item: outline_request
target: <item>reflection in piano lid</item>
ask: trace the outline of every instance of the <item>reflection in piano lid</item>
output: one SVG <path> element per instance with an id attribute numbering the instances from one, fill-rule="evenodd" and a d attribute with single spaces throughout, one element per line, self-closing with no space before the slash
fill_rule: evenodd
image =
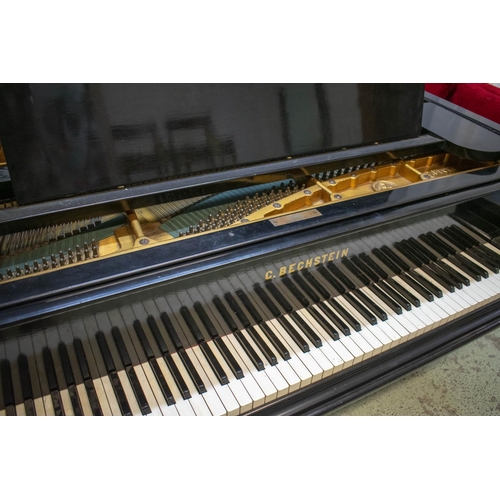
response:
<path id="1" fill-rule="evenodd" d="M 498 321 L 500 250 L 500 173 L 493 139 L 483 157 L 478 149 L 444 140 L 436 130 L 413 137 L 328 150 L 326 135 L 339 127 L 326 113 L 330 89 L 297 87 L 287 89 L 286 106 L 298 113 L 313 95 L 320 112 L 307 115 L 323 134 L 324 150 L 301 151 L 300 156 L 285 155 L 300 144 L 300 130 L 285 119 L 284 158 L 247 165 L 237 164 L 242 145 L 237 141 L 224 150 L 226 164 L 212 163 L 209 169 L 185 176 L 185 161 L 194 161 L 198 153 L 180 146 L 214 137 L 214 120 L 191 117 L 166 121 L 166 138 L 183 154 L 175 157 L 176 176 L 53 200 L 15 203 L 16 180 L 2 184 L 3 204 L 0 210 L 0 369 L 0 415 L 188 415 L 323 414 L 480 335 Z M 112 136 L 124 152 L 159 140 L 159 127 L 114 126 Z M 136 156 L 137 166 L 152 160 Z M 135 164 L 131 155 L 125 167 L 132 170 Z M 13 152 L 13 135 L 5 134 Z M 277 100 L 283 110 L 283 92 Z"/>

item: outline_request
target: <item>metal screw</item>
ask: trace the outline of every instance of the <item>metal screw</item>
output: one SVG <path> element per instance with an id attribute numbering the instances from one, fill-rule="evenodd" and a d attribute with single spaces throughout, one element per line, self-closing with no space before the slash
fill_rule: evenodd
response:
<path id="1" fill-rule="evenodd" d="M 142 245 L 147 245 L 149 242 L 149 240 L 145 238 L 144 238 L 140 240 L 139 239 L 139 243 Z"/>
<path id="2" fill-rule="evenodd" d="M 249 222 L 249 220 L 245 218 L 242 218 L 240 222 L 244 223 Z"/>
<path id="3" fill-rule="evenodd" d="M 332 179 L 333 180 L 329 180 L 329 184 L 332 185 L 336 185 L 336 181 Z"/>
<path id="4" fill-rule="evenodd" d="M 431 177 L 430 175 L 426 174 L 422 174 L 421 177 L 423 179 L 430 179 Z"/>
<path id="5" fill-rule="evenodd" d="M 339 200 L 343 198 L 342 197 L 340 194 L 336 194 L 335 193 L 334 198 Z"/>
<path id="6" fill-rule="evenodd" d="M 306 195 L 311 195 L 312 194 L 310 190 L 305 190 L 304 193 Z"/>
<path id="7" fill-rule="evenodd" d="M 274 202 L 273 207 L 279 209 L 277 208 L 281 208 L 281 204 L 279 203 L 275 203 Z"/>

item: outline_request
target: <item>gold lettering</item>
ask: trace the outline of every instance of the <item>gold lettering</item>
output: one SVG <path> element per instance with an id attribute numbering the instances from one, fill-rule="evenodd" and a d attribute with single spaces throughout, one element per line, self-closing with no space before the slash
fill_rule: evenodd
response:
<path id="1" fill-rule="evenodd" d="M 335 257 L 334 258 L 335 252 L 336 251 L 334 251 L 330 253 L 328 257 L 328 261 L 333 261 Z"/>
<path id="2" fill-rule="evenodd" d="M 318 256 L 314 258 L 314 264 L 315 266 L 319 265 L 321 261 L 321 257 L 319 256 Z"/>
<path id="3" fill-rule="evenodd" d="M 265 280 L 269 280 L 273 278 L 273 272 L 271 271 L 267 271 L 265 275 Z"/>
<path id="4" fill-rule="evenodd" d="M 287 270 L 285 266 L 281 267 L 279 272 L 279 276 L 284 276 L 286 274 Z"/>
<path id="5" fill-rule="evenodd" d="M 328 254 L 324 254 L 320 257 L 322 257 L 322 263 L 325 263 L 328 256 Z"/>
<path id="6" fill-rule="evenodd" d="M 308 268 L 312 266 L 313 261 L 312 257 L 311 259 L 306 260 L 305 267 L 306 268 Z"/>
<path id="7" fill-rule="evenodd" d="M 302 261 L 298 263 L 297 268 L 299 271 L 303 269 L 304 267 L 304 262 Z"/>
<path id="8" fill-rule="evenodd" d="M 337 251 L 336 258 L 337 260 L 339 257 L 340 251 L 341 250 Z"/>
<path id="9" fill-rule="evenodd" d="M 347 256 L 348 252 L 348 250 L 350 249 L 346 248 L 342 250 L 342 255 L 340 256 L 344 257 Z"/>
<path id="10" fill-rule="evenodd" d="M 289 265 L 288 273 L 289 271 L 289 273 L 293 273 L 294 272 L 296 268 L 296 264 L 294 263 L 293 263 Z"/>

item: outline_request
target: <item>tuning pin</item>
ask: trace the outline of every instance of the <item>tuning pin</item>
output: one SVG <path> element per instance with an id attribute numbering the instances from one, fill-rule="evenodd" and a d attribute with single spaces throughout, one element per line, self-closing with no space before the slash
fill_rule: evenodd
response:
<path id="1" fill-rule="evenodd" d="M 68 249 L 68 262 L 69 264 L 73 264 L 74 262 L 74 255 L 72 249 Z"/>
<path id="2" fill-rule="evenodd" d="M 19 277 L 23 275 L 23 274 L 20 268 L 18 267 L 20 266 L 16 266 L 16 277 Z"/>
<path id="3" fill-rule="evenodd" d="M 76 245 L 75 249 L 76 253 L 76 257 L 78 263 L 79 262 L 82 260 L 82 254 L 79 246 L 77 245 Z"/>
<path id="4" fill-rule="evenodd" d="M 43 257 L 42 260 L 42 266 L 43 270 L 47 270 L 49 269 L 49 265 L 45 257 Z"/>
<path id="5" fill-rule="evenodd" d="M 98 246 L 96 241 L 94 240 L 92 240 L 92 254 L 93 258 L 97 258 L 98 256 Z"/>
<path id="6" fill-rule="evenodd" d="M 90 251 L 87 243 L 85 241 L 84 246 L 84 255 L 86 260 L 90 258 Z"/>
<path id="7" fill-rule="evenodd" d="M 40 270 L 41 270 L 39 265 L 37 261 L 35 260 L 33 264 L 33 272 L 40 272 Z"/>
<path id="8" fill-rule="evenodd" d="M 59 260 L 60 266 L 62 266 L 66 265 L 66 259 L 64 254 L 63 251 L 60 251 L 59 254 Z"/>
<path id="9" fill-rule="evenodd" d="M 11 270 L 12 269 L 7 269 L 6 274 L 7 272 L 7 276 L 9 279 L 13 278 L 13 274 Z"/>
<path id="10" fill-rule="evenodd" d="M 29 265 L 27 264 L 29 263 L 25 263 L 24 268 L 24 274 L 26 275 L 31 274 L 31 269 Z"/>
<path id="11" fill-rule="evenodd" d="M 0 271 L 0 281 L 3 281 L 4 279 L 4 277 L 2 273 Z"/>
<path id="12" fill-rule="evenodd" d="M 57 262 L 56 258 L 54 254 L 52 254 L 51 257 L 51 265 L 53 269 L 57 267 Z"/>

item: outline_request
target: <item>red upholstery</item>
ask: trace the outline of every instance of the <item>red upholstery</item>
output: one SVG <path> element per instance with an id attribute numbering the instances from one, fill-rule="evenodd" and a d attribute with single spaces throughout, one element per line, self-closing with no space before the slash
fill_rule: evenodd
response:
<path id="1" fill-rule="evenodd" d="M 500 89 L 492 85 L 483 83 L 460 83 L 456 84 L 425 84 L 426 91 L 451 102 L 468 110 L 495 122 L 500 124 Z"/>

